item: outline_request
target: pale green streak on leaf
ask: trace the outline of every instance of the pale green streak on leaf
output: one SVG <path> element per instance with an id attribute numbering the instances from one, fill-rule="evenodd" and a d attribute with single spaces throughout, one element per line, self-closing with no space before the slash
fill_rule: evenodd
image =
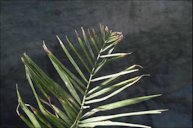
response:
<path id="1" fill-rule="evenodd" d="M 50 60 L 54 66 L 59 75 L 65 84 L 71 94 L 78 103 L 81 104 L 80 98 L 79 97 L 76 91 L 70 81 L 66 74 L 62 64 L 59 60 L 57 60 L 53 54 L 48 50 L 44 42 L 43 46 L 48 55 L 48 56 Z"/>
<path id="2" fill-rule="evenodd" d="M 64 45 L 61 40 L 58 36 L 56 36 L 58 40 L 59 41 L 62 48 L 65 53 L 72 64 L 79 74 L 83 79 L 86 83 L 87 81 L 87 80 L 85 76 L 80 69 L 70 54 Z"/>
<path id="3" fill-rule="evenodd" d="M 97 122 L 87 123 L 79 124 L 79 127 L 87 127 L 92 128 L 98 126 L 109 126 L 107 127 L 112 126 L 124 126 L 131 127 L 146 128 L 150 128 L 152 127 L 138 124 L 125 123 L 121 122 L 107 121 L 99 121 L 101 122 Z"/>

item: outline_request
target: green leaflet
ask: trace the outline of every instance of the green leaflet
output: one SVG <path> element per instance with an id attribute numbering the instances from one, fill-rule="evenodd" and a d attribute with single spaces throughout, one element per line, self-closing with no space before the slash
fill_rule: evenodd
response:
<path id="1" fill-rule="evenodd" d="M 66 35 L 66 39 L 69 45 L 74 52 L 78 57 L 81 62 L 85 67 L 89 73 L 91 73 L 91 69 L 89 67 L 86 63 L 78 52 L 74 47 Z"/>
<path id="2" fill-rule="evenodd" d="M 40 122 L 40 124 L 49 128 L 53 128 L 52 127 L 49 123 L 45 118 L 45 117 L 42 116 L 41 113 L 39 113 L 37 109 L 36 109 L 30 105 L 28 105 L 31 109 L 32 110 L 34 114 Z M 27 105 L 26 105 L 26 106 L 27 106 Z"/>
<path id="3" fill-rule="evenodd" d="M 18 116 L 23 120 L 21 121 L 24 121 L 26 125 L 30 128 L 33 128 L 33 125 L 28 118 L 27 120 L 23 115 L 19 113 L 19 109 L 20 105 L 19 103 L 16 109 L 16 112 Z"/>
<path id="4" fill-rule="evenodd" d="M 84 40 L 88 49 L 93 60 L 95 59 L 95 56 L 90 44 L 87 37 L 85 32 L 82 26 L 81 28 Z"/>
<path id="5" fill-rule="evenodd" d="M 155 110 L 143 111 L 135 112 L 127 113 L 112 115 L 104 116 L 92 117 L 81 121 L 81 123 L 88 123 L 102 121 L 116 118 L 130 116 L 144 115 L 149 114 L 161 114 L 161 112 L 166 111 L 168 110 L 164 109 L 161 109 L 163 110 Z"/>
<path id="6" fill-rule="evenodd" d="M 52 122 L 52 124 L 56 126 L 58 128 L 59 128 L 64 125 L 67 125 L 65 122 L 60 119 L 56 117 L 47 110 L 45 108 L 42 104 L 37 93 L 36 92 L 34 86 L 30 77 L 28 68 L 26 66 L 26 76 L 29 83 L 31 87 L 33 92 L 38 104 L 40 110 L 45 117 L 51 122 Z"/>
<path id="7" fill-rule="evenodd" d="M 18 99 L 18 102 L 22 109 L 26 114 L 30 120 L 34 127 L 38 128 L 42 128 L 41 127 L 35 116 L 26 106 L 23 102 L 20 94 L 18 88 L 17 84 L 16 87 Z M 24 118 L 23 118 L 27 124 L 31 124 Z"/>
<path id="8" fill-rule="evenodd" d="M 72 110 L 66 112 L 70 115 L 68 116 L 75 116 L 75 113 L 73 109 L 74 109 L 72 105 L 71 105 L 72 103 L 75 107 L 79 108 L 78 104 L 74 101 L 72 97 L 59 85 L 45 74 L 44 72 L 40 70 L 30 58 L 26 55 L 25 55 L 23 59 L 25 64 L 29 71 L 29 73 L 33 80 L 36 82 L 37 86 L 40 86 L 44 88 L 57 97 L 57 98 L 61 103 L 65 109 L 66 110 Z"/>
<path id="9" fill-rule="evenodd" d="M 151 127 L 143 125 L 137 124 L 128 123 L 118 122 L 111 121 L 107 120 L 109 121 L 103 121 L 97 122 L 87 123 L 79 124 L 79 127 L 87 127 L 92 128 L 98 126 L 124 126 L 131 127 L 146 128 L 151 128 Z"/>
<path id="10" fill-rule="evenodd" d="M 144 96 L 141 97 L 133 98 L 120 101 L 112 103 L 105 105 L 103 105 L 96 108 L 99 109 L 101 111 L 111 110 L 114 109 L 126 106 L 131 105 L 145 101 L 150 99 L 153 98 L 160 96 L 162 95 L 160 94 L 156 95 Z"/>
<path id="11" fill-rule="evenodd" d="M 99 48 L 97 44 L 96 39 L 95 40 L 91 33 L 89 28 L 88 31 L 88 32 L 90 39 L 96 50 L 97 55 L 99 52 Z"/>
<path id="12" fill-rule="evenodd" d="M 59 41 L 62 48 L 65 53 L 72 64 L 79 74 L 83 79 L 83 80 L 87 82 L 87 80 L 85 76 L 82 72 L 79 67 L 74 60 L 68 51 L 65 46 L 62 42 L 60 38 L 57 36 L 56 36 L 58 40 Z"/>
<path id="13" fill-rule="evenodd" d="M 153 98 L 160 96 L 162 95 L 160 94 L 156 95 L 145 96 L 133 98 L 120 101 L 111 103 L 104 105 L 98 107 L 93 109 L 90 111 L 84 114 L 82 117 L 83 118 L 90 116 L 98 112 L 102 111 L 106 111 L 111 110 L 122 107 L 131 105 L 139 103 L 150 99 Z"/>
<path id="14" fill-rule="evenodd" d="M 102 98 L 95 99 L 91 100 L 88 100 L 84 103 L 86 104 L 90 104 L 100 102 L 106 100 L 119 93 L 130 86 L 134 84 L 144 76 L 141 76 L 139 77 L 135 80 L 132 82 L 116 90 L 110 94 L 106 96 L 105 96 Z"/>
<path id="15" fill-rule="evenodd" d="M 94 38 L 97 43 L 96 45 L 97 45 L 99 49 L 102 47 L 103 43 L 101 40 L 100 42 L 100 40 L 94 29 L 92 29 L 93 38 Z M 99 51 L 100 51 L 101 50 L 99 50 Z"/>
<path id="16" fill-rule="evenodd" d="M 94 98 L 103 94 L 106 94 L 110 91 L 114 91 L 112 90 L 117 89 L 130 83 L 133 84 L 132 82 L 135 82 L 135 80 L 139 80 L 137 79 L 143 76 L 138 76 L 133 78 L 132 78 L 121 82 L 110 86 L 109 87 L 103 88 L 100 90 L 87 97 L 86 100 L 89 100 Z"/>
<path id="17" fill-rule="evenodd" d="M 72 123 L 71 119 L 70 121 L 68 117 L 64 112 L 54 105 L 52 105 L 53 110 L 60 116 L 58 117 L 62 117 L 60 118 L 65 121 L 66 125 L 66 126 L 70 127 Z"/>
<path id="18" fill-rule="evenodd" d="M 133 69 L 135 70 L 123 71 L 122 71 L 118 73 L 113 74 L 100 77 L 92 79 L 91 81 L 93 82 L 102 80 L 110 78 L 119 76 L 131 73 L 138 71 L 138 69 Z"/>
<path id="19" fill-rule="evenodd" d="M 85 47 L 85 46 L 77 31 L 75 29 L 76 36 L 77 34 L 77 39 L 82 49 L 85 54 L 87 59 L 89 62 L 91 66 L 93 66 L 93 62 L 92 59 L 89 54 Z"/>
<path id="20" fill-rule="evenodd" d="M 90 90 L 89 91 L 88 93 L 89 95 L 93 93 L 94 92 L 99 91 L 97 90 L 101 89 L 101 87 L 105 86 L 110 84 L 121 76 L 122 75 L 116 75 L 114 76 L 110 78 L 109 78 L 101 83 L 99 84 L 101 85 L 97 86 L 94 88 Z M 131 72 L 128 70 L 132 70 L 136 71 L 135 68 L 138 67 L 142 67 L 138 65 L 133 65 L 129 67 L 118 73 L 122 74 L 121 73 L 121 72 L 123 73 L 127 73 L 125 72 L 127 71 Z"/>
<path id="21" fill-rule="evenodd" d="M 50 59 L 56 70 L 65 84 L 69 91 L 77 102 L 80 104 L 81 104 L 80 98 L 79 97 L 77 93 L 69 79 L 67 75 L 66 76 L 66 72 L 64 68 L 63 67 L 63 66 L 60 61 L 56 60 L 55 56 L 48 50 L 44 42 L 43 46 L 48 55 L 48 56 Z M 77 88 L 81 89 L 78 87 L 77 87 Z M 79 90 L 82 91 L 84 90 Z"/>
<path id="22" fill-rule="evenodd" d="M 104 44 L 105 42 L 105 30 L 104 26 L 100 24 L 100 29 L 103 42 Z"/>
<path id="23" fill-rule="evenodd" d="M 20 117 L 26 124 L 29 128 L 34 128 L 33 124 L 27 119 L 22 115 L 19 115 Z"/>
<path id="24" fill-rule="evenodd" d="M 115 53 L 113 54 L 103 55 L 99 57 L 101 58 L 105 58 L 118 57 L 123 57 L 132 53 Z"/>

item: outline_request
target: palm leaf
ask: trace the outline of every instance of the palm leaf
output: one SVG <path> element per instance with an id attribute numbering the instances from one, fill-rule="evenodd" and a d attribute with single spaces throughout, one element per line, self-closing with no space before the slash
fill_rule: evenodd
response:
<path id="1" fill-rule="evenodd" d="M 82 56 L 74 46 L 74 45 L 66 35 L 66 39 L 69 46 L 69 50 L 58 35 L 56 36 L 63 50 L 69 61 L 70 61 L 76 72 L 74 73 L 69 70 L 47 47 L 43 40 L 43 47 L 55 69 L 62 80 L 64 85 L 60 85 L 52 79 L 37 66 L 26 53 L 22 57 L 26 73 L 26 77 L 31 87 L 39 108 L 37 109 L 29 105 L 24 103 L 17 88 L 18 103 L 17 112 L 20 117 L 26 124 L 29 128 L 37 128 L 46 127 L 50 128 L 54 127 L 59 128 L 63 127 L 66 128 L 90 127 L 103 126 L 117 126 L 140 127 L 148 128 L 149 126 L 124 122 L 111 121 L 111 119 L 122 117 L 142 115 L 153 114 L 159 114 L 164 111 L 167 111 L 164 109 L 133 112 L 125 113 L 120 113 L 113 115 L 96 116 L 95 114 L 98 113 L 132 105 L 160 96 L 161 95 L 154 95 L 131 98 L 106 104 L 103 101 L 107 100 L 112 97 L 115 96 L 127 88 L 135 84 L 144 76 L 150 76 L 146 74 L 143 74 L 123 80 L 118 79 L 124 76 L 138 72 L 142 67 L 139 65 L 132 65 L 119 72 L 101 76 L 98 74 L 108 62 L 112 61 L 125 57 L 132 53 L 126 53 L 122 52 L 118 53 L 112 53 L 117 45 L 122 40 L 123 36 L 121 32 L 114 32 L 110 30 L 106 26 L 100 25 L 100 29 L 101 35 L 97 35 L 94 29 L 88 29 L 88 35 L 81 26 L 82 38 L 76 30 L 77 40 L 81 49 L 85 55 L 85 57 Z M 52 105 L 52 97 L 58 100 L 61 106 Z M 91 106 L 99 102 L 103 104 L 95 108 Z M 21 108 L 26 115 L 20 114 L 18 109 Z M 73 58 L 71 51 L 75 53 L 78 59 Z M 41 98 L 39 93 L 44 94 Z M 67 90 L 62 87 L 65 86 Z M 94 88 L 93 86 L 97 84 Z M 84 69 L 86 69 L 86 73 Z"/>

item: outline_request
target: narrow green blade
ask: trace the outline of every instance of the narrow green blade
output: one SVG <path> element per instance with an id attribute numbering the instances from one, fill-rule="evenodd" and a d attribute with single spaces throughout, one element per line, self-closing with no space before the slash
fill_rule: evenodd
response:
<path id="1" fill-rule="evenodd" d="M 113 74 L 104 76 L 92 79 L 91 81 L 93 82 L 102 80 L 110 78 L 119 76 L 131 73 L 138 71 L 138 69 L 133 69 L 135 70 L 123 71 Z"/>
<path id="2" fill-rule="evenodd" d="M 150 128 L 152 127 L 138 124 L 125 123 L 121 122 L 107 121 L 102 121 L 98 122 L 87 123 L 83 123 L 81 124 L 80 122 L 79 127 L 87 127 L 92 128 L 98 126 L 109 126 L 107 127 L 112 126 L 124 126 L 131 127 L 146 128 Z"/>
<path id="3" fill-rule="evenodd" d="M 107 60 L 108 59 L 104 59 L 98 64 L 97 65 L 94 71 L 93 75 L 94 75 L 106 64 Z"/>
<path id="4" fill-rule="evenodd" d="M 61 103 L 65 109 L 69 116 L 69 117 L 73 118 L 76 114 L 74 110 L 72 104 L 71 106 L 70 102 L 74 104 L 76 106 L 77 104 L 69 94 L 55 82 L 44 73 L 36 66 L 30 58 L 29 57 L 27 61 L 26 59 L 27 55 L 25 55 L 24 63 L 26 66 L 28 70 L 28 73 L 32 78 L 37 84 L 37 86 L 41 86 L 45 88 L 57 98 Z M 30 63 L 28 62 L 29 60 L 30 62 Z"/>
<path id="5" fill-rule="evenodd" d="M 105 38 L 105 30 L 104 26 L 100 24 L 100 29 L 103 42 L 104 44 L 105 42 L 106 39 Z"/>
<path id="6" fill-rule="evenodd" d="M 88 94 L 90 94 L 97 91 L 103 86 L 111 84 L 111 83 L 120 77 L 122 76 L 120 75 L 116 76 L 118 75 L 115 76 L 104 81 L 98 86 L 97 86 L 89 91 Z M 123 72 L 131 70 L 135 70 L 136 67 L 140 67 L 141 69 L 141 66 L 139 65 L 133 65 L 123 70 L 122 72 L 125 71 Z"/>
<path id="7" fill-rule="evenodd" d="M 104 105 L 98 107 L 93 109 L 90 111 L 84 114 L 82 117 L 87 117 L 92 115 L 96 113 L 96 112 L 105 111 L 116 109 L 118 108 L 127 106 L 139 103 L 145 101 L 146 101 L 153 98 L 160 96 L 162 95 L 160 94 L 156 95 L 154 95 L 146 96 L 138 97 L 124 100 L 115 102 L 113 103 L 111 103 Z"/>
<path id="8" fill-rule="evenodd" d="M 106 100 L 119 93 L 124 90 L 130 86 L 134 84 L 142 78 L 144 76 L 141 76 L 139 77 L 134 81 L 116 90 L 110 94 L 101 98 L 97 99 L 96 99 L 85 101 L 85 104 L 90 104 L 100 102 Z"/>
<path id="9" fill-rule="evenodd" d="M 27 67 L 26 68 L 26 76 L 29 83 L 31 87 L 37 102 L 40 109 L 40 110 L 45 117 L 54 125 L 58 128 L 59 128 L 64 125 L 66 125 L 66 123 L 60 119 L 56 117 L 56 116 L 52 114 L 47 110 L 45 108 L 42 104 L 37 93 L 36 92 L 34 86 L 30 77 L 29 71 Z"/>
<path id="10" fill-rule="evenodd" d="M 153 110 L 145 111 L 133 112 L 129 113 L 117 114 L 113 115 L 103 116 L 92 117 L 81 121 L 81 123 L 89 123 L 93 122 L 104 121 L 110 119 L 119 118 L 119 117 L 134 116 L 142 115 L 153 114 L 161 114 L 161 112 L 166 111 L 168 110 L 164 109 L 161 109 L 163 110 Z"/>
<path id="11" fill-rule="evenodd" d="M 144 96 L 135 98 L 128 99 L 112 103 L 105 105 L 103 105 L 96 108 L 100 110 L 101 111 L 105 111 L 103 110 L 107 111 L 105 110 L 110 110 L 122 107 L 135 104 L 148 100 L 156 97 L 161 96 L 161 94 L 157 94 L 157 95 Z"/>
<path id="12" fill-rule="evenodd" d="M 18 88 L 17 84 L 16 86 L 17 95 L 18 99 L 18 102 L 20 105 L 22 109 L 26 114 L 32 123 L 34 127 L 38 128 L 42 128 L 41 127 L 35 116 L 26 106 L 23 102 L 20 94 Z"/>
<path id="13" fill-rule="evenodd" d="M 26 54 L 24 54 L 24 56 L 22 60 L 23 60 L 24 65 L 28 68 L 29 72 L 28 72 L 34 81 L 45 89 L 52 93 L 58 97 L 64 96 L 65 97 L 69 99 L 73 99 L 59 84 L 54 81 L 41 70 Z M 73 103 L 75 103 L 74 100 Z"/>
<path id="14" fill-rule="evenodd" d="M 69 79 L 67 75 L 66 76 L 66 72 L 63 67 L 62 63 L 58 60 L 56 60 L 55 56 L 49 51 L 45 44 L 46 43 L 43 43 L 43 47 L 44 49 L 47 53 L 49 58 L 56 70 L 63 81 L 71 94 L 78 103 L 81 104 L 80 98 L 79 97 L 77 93 Z"/>
<path id="15" fill-rule="evenodd" d="M 63 43 L 62 43 L 61 39 L 57 36 L 56 36 L 58 40 L 59 41 L 62 48 L 65 53 L 72 64 L 76 70 L 86 83 L 87 81 L 87 80 L 85 76 L 82 71 L 81 71 L 79 67 L 70 54 Z"/>
<path id="16" fill-rule="evenodd" d="M 54 105 L 52 105 L 52 107 L 54 110 L 59 116 L 60 118 L 61 116 L 61 120 L 62 118 L 65 122 L 67 127 L 70 127 L 72 124 L 72 120 L 69 120 L 68 116 L 61 110 L 57 107 Z"/>
<path id="17" fill-rule="evenodd" d="M 20 114 L 19 110 L 20 104 L 18 103 L 16 110 L 17 115 L 22 119 L 29 128 L 34 128 L 34 127 L 29 118 L 28 119 L 24 116 L 21 114 Z"/>
<path id="18" fill-rule="evenodd" d="M 91 66 L 93 66 L 94 62 L 93 62 L 91 57 L 90 56 L 90 55 L 86 49 L 84 44 L 77 31 L 75 29 L 75 31 L 77 38 L 78 41 L 82 49 L 85 54 L 87 59 Z"/>
<path id="19" fill-rule="evenodd" d="M 102 51 L 101 49 L 102 53 L 105 52 L 105 51 L 110 49 L 111 48 L 115 46 L 115 44 L 111 44 L 109 45 L 108 45 L 103 48 L 102 47 Z"/>
<path id="20" fill-rule="evenodd" d="M 115 53 L 113 54 L 103 55 L 99 57 L 102 58 L 108 58 L 119 57 L 123 57 L 128 55 L 132 53 Z"/>
<path id="21" fill-rule="evenodd" d="M 109 91 L 113 91 L 114 89 L 118 90 L 117 89 L 121 88 L 121 87 L 133 82 L 142 76 L 138 76 L 133 78 L 132 78 L 118 83 L 105 88 L 102 88 L 98 91 L 90 95 L 85 99 L 88 100 L 89 100 L 94 98 L 103 94 L 107 94 Z"/>
<path id="22" fill-rule="evenodd" d="M 19 115 L 19 116 L 25 123 L 29 128 L 34 128 L 33 124 L 27 119 L 22 115 Z"/>
<path id="23" fill-rule="evenodd" d="M 103 42 L 99 40 L 99 38 L 96 33 L 94 29 L 92 29 L 93 37 L 95 39 L 97 43 L 97 45 L 99 49 L 103 46 Z"/>
<path id="24" fill-rule="evenodd" d="M 95 56 L 90 44 L 87 37 L 85 32 L 82 26 L 81 28 L 84 40 L 89 51 L 91 56 L 93 59 L 94 61 L 95 57 Z"/>
<path id="25" fill-rule="evenodd" d="M 30 107 L 37 118 L 37 119 L 41 121 L 41 125 L 44 125 L 49 128 L 53 128 L 52 127 L 49 123 L 45 118 L 45 117 L 42 116 L 41 113 L 39 113 L 37 109 L 36 109 L 30 105 Z"/>
<path id="26" fill-rule="evenodd" d="M 91 41 L 95 48 L 97 55 L 99 52 L 99 48 L 97 44 L 98 42 L 97 43 L 90 31 L 90 29 L 88 29 L 88 33 Z"/>
<path id="27" fill-rule="evenodd" d="M 87 64 L 86 64 L 84 59 L 83 59 L 75 48 L 70 41 L 66 35 L 66 39 L 70 47 L 74 52 L 77 56 L 81 62 L 87 70 L 90 74 L 91 72 L 91 70 Z"/>

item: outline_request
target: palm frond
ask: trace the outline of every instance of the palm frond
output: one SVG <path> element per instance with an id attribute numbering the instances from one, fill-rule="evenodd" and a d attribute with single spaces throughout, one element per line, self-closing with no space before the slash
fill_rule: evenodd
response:
<path id="1" fill-rule="evenodd" d="M 81 26 L 82 36 L 75 30 L 76 36 L 81 49 L 85 55 L 85 57 L 76 49 L 70 40 L 66 35 L 66 39 L 70 49 L 69 50 L 60 37 L 56 36 L 66 56 L 73 66 L 76 73 L 70 71 L 47 47 L 43 40 L 43 47 L 55 69 L 63 82 L 63 83 L 67 90 L 64 89 L 64 88 L 51 78 L 32 61 L 30 57 L 25 53 L 22 57 L 25 69 L 26 77 L 32 90 L 39 108 L 37 109 L 28 104 L 24 103 L 19 92 L 18 87 L 17 88 L 18 103 L 17 112 L 20 118 L 31 128 L 42 128 L 46 127 L 50 128 L 54 127 L 59 128 L 73 128 L 84 127 L 86 128 L 100 126 L 122 126 L 148 128 L 149 126 L 124 122 L 115 122 L 110 120 L 121 117 L 141 115 L 154 114 L 159 114 L 166 109 L 141 111 L 136 112 L 122 113 L 110 115 L 97 116 L 94 114 L 136 104 L 159 96 L 161 94 L 155 95 L 145 96 L 127 99 L 106 104 L 103 101 L 115 96 L 127 88 L 133 85 L 145 76 L 150 76 L 147 74 L 143 74 L 120 81 L 120 78 L 128 74 L 132 74 L 139 71 L 142 67 L 139 65 L 132 65 L 119 72 L 101 76 L 97 73 L 110 61 L 112 62 L 117 59 L 125 57 L 132 53 L 119 52 L 121 53 L 113 53 L 115 48 L 123 38 L 122 32 L 114 32 L 110 30 L 106 26 L 100 25 L 101 36 L 97 35 L 94 29 L 88 29 L 88 34 Z M 56 98 L 62 107 L 57 106 L 52 103 L 52 97 Z M 103 104 L 95 108 L 91 106 L 99 102 Z M 25 115 L 20 114 L 19 109 L 20 107 L 24 111 Z M 75 53 L 78 59 L 75 59 L 71 52 Z M 39 93 L 44 94 L 41 98 Z M 93 86 L 97 84 L 94 88 Z M 86 69 L 86 73 L 84 69 Z"/>

